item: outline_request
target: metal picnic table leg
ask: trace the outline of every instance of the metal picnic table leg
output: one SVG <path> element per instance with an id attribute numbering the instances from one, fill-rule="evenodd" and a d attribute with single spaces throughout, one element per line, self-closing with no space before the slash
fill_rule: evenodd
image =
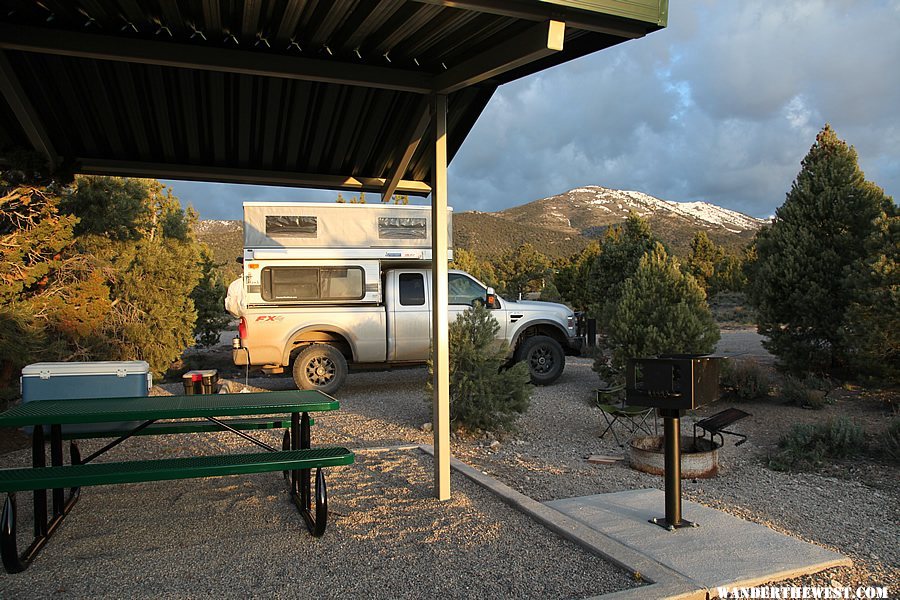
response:
<path id="1" fill-rule="evenodd" d="M 295 412 L 296 413 L 291 413 L 291 428 L 290 432 L 291 438 L 291 449 L 294 450 L 299 449 L 300 445 L 300 414 Z M 296 495 L 299 491 L 299 470 L 292 470 L 290 475 L 291 491 L 292 495 Z"/>
<path id="2" fill-rule="evenodd" d="M 51 450 L 51 462 L 52 466 L 63 466 L 63 449 L 62 442 L 61 425 L 55 424 L 50 426 L 51 434 L 50 438 Z M 65 502 L 65 490 L 62 488 L 54 488 L 52 492 L 53 504 L 53 511 L 54 519 L 63 515 Z"/>
<path id="3" fill-rule="evenodd" d="M 311 494 L 311 473 L 310 469 L 302 469 L 300 472 L 300 488 L 301 502 L 307 510 L 310 508 Z M 300 449 L 310 449 L 311 445 L 310 420 L 308 412 L 304 412 L 301 417 L 300 438 Z"/>
<path id="4" fill-rule="evenodd" d="M 35 539 L 46 535 L 48 530 L 47 499 L 47 494 L 46 490 L 41 489 L 33 491 L 34 512 L 34 531 Z M 46 461 L 45 446 L 43 428 L 41 425 L 36 425 L 33 430 L 32 439 L 32 468 L 38 468 L 46 466 Z"/>
<path id="5" fill-rule="evenodd" d="M 311 509 L 312 500 L 311 485 L 311 469 L 291 470 L 290 475 L 292 500 L 299 510 L 310 532 L 315 538 L 323 535 L 327 525 L 327 493 L 323 470 L 318 467 L 316 475 L 315 498 L 315 515 Z M 311 445 L 310 426 L 310 417 L 305 411 L 302 416 L 298 413 L 292 413 L 291 418 L 290 443 L 291 449 L 310 449 Z"/>

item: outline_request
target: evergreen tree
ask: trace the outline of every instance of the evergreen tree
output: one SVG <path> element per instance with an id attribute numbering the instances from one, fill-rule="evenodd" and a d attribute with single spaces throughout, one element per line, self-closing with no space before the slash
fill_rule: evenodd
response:
<path id="1" fill-rule="evenodd" d="M 32 170 L 11 168 L 0 173 L 0 399 L 7 399 L 18 393 L 13 384 L 24 365 L 34 362 L 66 360 L 85 357 L 85 346 L 100 328 L 110 309 L 109 295 L 101 277 L 93 270 L 90 258 L 76 253 L 74 231 L 78 221 L 75 217 L 59 214 L 59 183 Z"/>
<path id="2" fill-rule="evenodd" d="M 226 287 L 222 279 L 222 275 L 207 249 L 201 249 L 200 280 L 190 295 L 197 313 L 197 317 L 194 329 L 194 335 L 201 346 L 213 346 L 219 343 L 220 334 L 230 322 L 230 317 L 223 309 L 226 292 Z"/>
<path id="3" fill-rule="evenodd" d="M 875 221 L 890 203 L 879 188 L 867 182 L 858 165 L 856 151 L 840 139 L 827 124 L 819 133 L 814 144 L 802 162 L 802 167 L 773 223 L 758 233 L 756 244 L 757 258 L 751 272 L 750 297 L 758 312 L 758 331 L 769 339 L 764 345 L 778 358 L 781 367 L 793 372 L 824 372 L 846 367 L 848 356 L 847 340 L 841 329 L 855 294 L 848 273 L 867 258 L 866 243 L 875 232 Z"/>
<path id="4" fill-rule="evenodd" d="M 502 368 L 507 361 L 507 347 L 496 343 L 499 324 L 486 307 L 478 306 L 464 312 L 449 326 L 450 384 L 450 417 L 455 427 L 473 430 L 502 431 L 511 429 L 518 415 L 527 411 L 532 389 L 527 365 L 520 362 L 507 369 Z M 429 363 L 429 375 L 434 372 Z M 430 379 L 427 387 L 431 391 Z"/>
<path id="5" fill-rule="evenodd" d="M 560 295 L 575 311 L 586 311 L 594 301 L 590 291 L 591 287 L 591 271 L 594 263 L 601 252 L 601 244 L 597 241 L 592 241 L 582 252 L 557 265 L 556 272 L 554 278 L 554 283 Z"/>
<path id="6" fill-rule="evenodd" d="M 603 332 L 608 329 L 612 312 L 618 301 L 625 283 L 636 271 L 644 254 L 652 250 L 657 241 L 652 234 L 648 222 L 632 211 L 623 226 L 615 226 L 607 230 L 602 243 L 602 250 L 593 262 L 590 273 L 589 285 L 587 291 L 593 302 L 590 312 L 597 318 L 600 328 Z"/>
<path id="7" fill-rule="evenodd" d="M 895 205 L 891 205 L 876 221 L 876 229 L 868 243 L 869 256 L 851 271 L 850 282 L 855 291 L 854 299 L 848 310 L 845 330 L 846 343 L 851 353 L 851 364 L 858 373 L 894 382 L 900 380 L 900 268 L 900 214 Z"/>
<path id="8" fill-rule="evenodd" d="M 478 259 L 474 253 L 462 248 L 457 248 L 453 250 L 454 260 L 449 264 L 450 268 L 465 271 L 481 281 L 486 285 L 495 288 L 499 287 L 497 275 L 492 264 L 486 261 Z"/>
<path id="9" fill-rule="evenodd" d="M 705 231 L 700 230 L 696 232 L 691 241 L 690 246 L 691 252 L 686 263 L 687 271 L 696 278 L 703 287 L 708 290 L 709 283 L 715 273 L 716 265 L 723 258 L 724 254 L 721 248 L 711 241 Z"/>
<path id="10" fill-rule="evenodd" d="M 594 368 L 609 382 L 622 378 L 626 359 L 676 353 L 704 354 L 711 352 L 719 338 L 719 332 L 706 303 L 706 294 L 693 275 L 682 272 L 677 259 L 669 256 L 661 243 L 657 243 L 652 251 L 642 256 L 635 274 L 623 284 L 621 293 L 611 312 L 611 318 L 606 332 L 608 348 L 612 351 L 608 362 L 598 361 Z"/>
<path id="11" fill-rule="evenodd" d="M 540 291 L 544 284 L 544 280 L 550 273 L 550 262 L 548 258 L 526 242 L 513 250 L 505 252 L 497 261 L 495 265 L 496 274 L 500 284 L 501 294 L 515 300 L 519 295 L 531 291 Z"/>
<path id="12" fill-rule="evenodd" d="M 742 292 L 746 290 L 747 280 L 744 270 L 745 261 L 740 257 L 730 254 L 725 254 L 716 262 L 712 276 L 709 280 L 707 289 L 709 296 L 722 292 Z"/>
<path id="13" fill-rule="evenodd" d="M 193 238 L 191 226 L 196 217 L 191 210 L 185 211 L 170 190 L 155 180 L 134 180 L 104 177 L 79 177 L 64 205 L 81 219 L 85 234 L 78 238 L 79 251 L 93 257 L 113 299 L 111 313 L 104 322 L 101 339 L 97 339 L 90 350 L 92 357 L 116 360 L 146 360 L 154 372 L 163 373 L 185 348 L 192 345 L 196 312 L 191 295 L 202 274 L 199 266 L 201 246 Z M 114 221 L 111 232 L 104 229 L 106 215 L 116 213 L 120 201 L 135 221 Z M 92 210 L 105 194 L 111 207 L 104 211 Z"/>

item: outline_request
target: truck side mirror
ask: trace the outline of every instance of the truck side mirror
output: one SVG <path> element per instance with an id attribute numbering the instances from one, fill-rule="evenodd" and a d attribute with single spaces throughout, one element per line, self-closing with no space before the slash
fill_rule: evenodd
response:
<path id="1" fill-rule="evenodd" d="M 486 293 L 486 297 L 485 304 L 488 309 L 495 309 L 497 306 L 495 291 L 493 287 L 488 287 Z"/>

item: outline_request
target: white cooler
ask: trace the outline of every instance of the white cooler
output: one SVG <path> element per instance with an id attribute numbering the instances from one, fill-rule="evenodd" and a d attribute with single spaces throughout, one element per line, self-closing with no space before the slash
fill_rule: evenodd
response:
<path id="1" fill-rule="evenodd" d="M 147 397 L 152 386 L 152 378 L 147 361 L 96 361 L 92 362 L 42 362 L 25 366 L 22 371 L 21 383 L 22 401 L 27 402 L 47 400 L 74 400 L 94 398 Z M 137 427 L 141 422 L 117 422 L 92 425 L 63 425 L 63 431 L 73 433 L 112 429 L 128 430 Z M 24 430 L 30 435 L 33 428 L 29 427 Z"/>

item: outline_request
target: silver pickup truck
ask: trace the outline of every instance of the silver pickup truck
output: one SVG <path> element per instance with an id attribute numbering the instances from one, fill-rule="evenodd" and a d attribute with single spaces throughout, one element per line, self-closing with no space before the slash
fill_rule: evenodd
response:
<path id="1" fill-rule="evenodd" d="M 229 288 L 226 306 L 229 312 L 240 319 L 239 338 L 235 340 L 233 355 L 235 364 L 260 366 L 271 372 L 281 372 L 290 365 L 297 387 L 333 393 L 345 382 L 349 365 L 382 368 L 425 363 L 429 357 L 431 338 L 431 270 L 418 268 L 385 268 L 378 273 L 380 283 L 366 284 L 370 277 L 352 266 L 334 264 L 318 268 L 262 267 L 252 295 L 245 295 L 245 280 L 236 280 Z M 541 385 L 554 382 L 563 372 L 566 355 L 579 353 L 582 341 L 577 335 L 576 315 L 566 306 L 549 302 L 511 301 L 495 295 L 493 291 L 464 271 L 450 271 L 448 285 L 450 322 L 477 303 L 486 304 L 499 324 L 498 339 L 508 342 L 511 360 L 527 362 L 532 382 Z M 291 298 L 317 293 L 315 302 L 291 302 Z M 353 303 L 341 302 L 342 297 L 362 302 L 369 294 L 378 301 Z M 305 292 L 304 284 L 317 291 Z"/>

